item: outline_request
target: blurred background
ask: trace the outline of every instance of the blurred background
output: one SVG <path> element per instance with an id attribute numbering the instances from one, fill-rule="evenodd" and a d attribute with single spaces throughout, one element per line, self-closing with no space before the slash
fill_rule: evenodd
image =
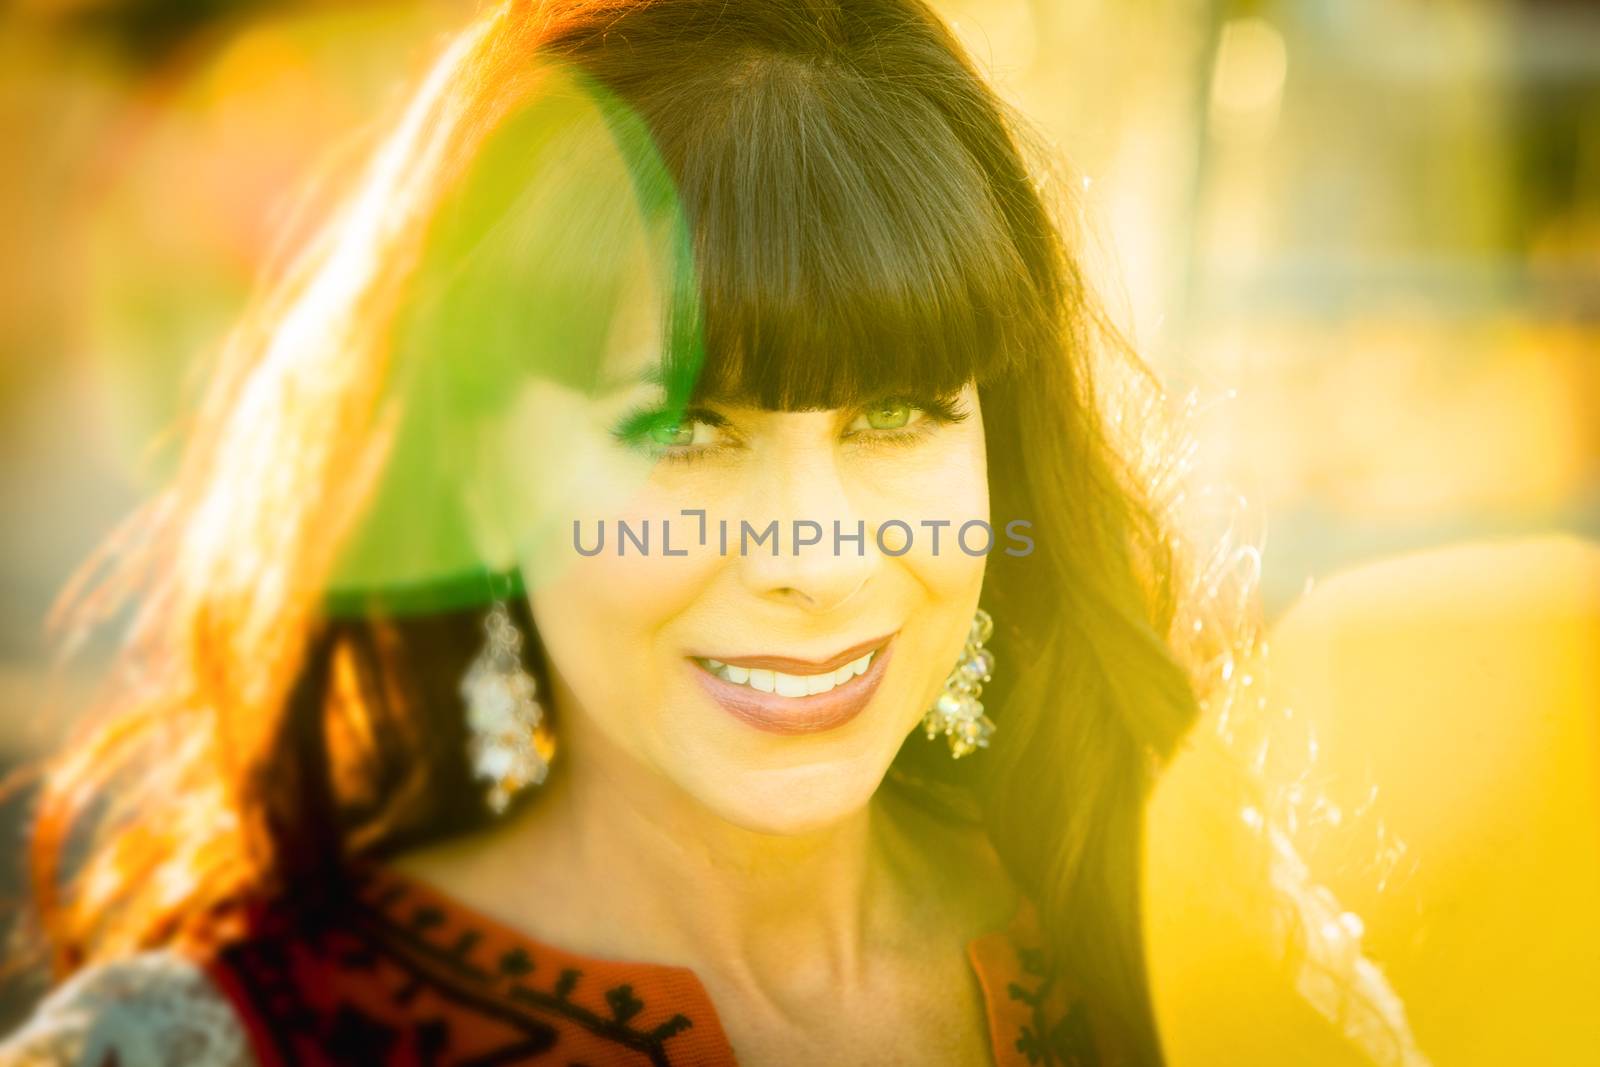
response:
<path id="1" fill-rule="evenodd" d="M 939 0 L 941 8 L 1005 95 L 1035 121 L 1067 163 L 1090 224 L 1085 255 L 1137 346 L 1180 392 L 1194 390 L 1205 466 L 1247 498 L 1264 540 L 1261 581 L 1266 617 L 1281 638 L 1285 692 L 1330 729 L 1326 757 L 1382 779 L 1413 863 L 1406 893 L 1350 883 L 1341 892 L 1368 900 L 1368 946 L 1387 966 L 1436 1063 L 1564 1063 L 1567 1051 L 1600 1047 L 1600 933 L 1599 633 L 1600 416 L 1600 2 L 1570 0 Z M 359 151 L 372 124 L 474 6 L 466 0 L 12 0 L 0 23 L 0 500 L 0 762 L 12 767 L 47 747 L 63 732 L 95 655 L 60 673 L 42 621 L 68 574 L 172 463 L 168 431 L 192 389 L 192 357 L 217 342 L 259 271 L 317 210 L 316 174 Z M 1492 841 L 1437 815 L 1440 779 L 1411 787 L 1406 776 L 1444 750 L 1477 767 L 1442 792 L 1507 823 Z M 1474 722 L 1470 751 L 1441 749 L 1438 723 Z M 1503 1026 L 1472 1027 L 1493 982 Z M 0 850 L 0 890 L 15 893 L 14 849 Z M 1432 706 L 1411 732 L 1384 733 L 1397 717 Z M 1428 882 L 1448 853 L 1467 865 L 1446 881 Z M 1461 946 L 1472 939 L 1500 946 L 1475 958 Z M 1511 773 L 1490 757 L 1520 751 Z M 26 1005 L 0 1005 L 0 1028 Z M 1436 848 L 1418 873 L 1418 840 Z"/>

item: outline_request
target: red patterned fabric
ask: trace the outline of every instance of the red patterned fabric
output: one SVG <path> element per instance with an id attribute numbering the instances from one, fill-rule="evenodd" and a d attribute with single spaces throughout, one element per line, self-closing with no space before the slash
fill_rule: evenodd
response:
<path id="1" fill-rule="evenodd" d="M 248 1031 L 260 1067 L 487 1067 L 504 1064 L 547 1064 L 565 1067 L 730 1067 L 737 1062 L 715 1008 L 699 979 L 687 968 L 584 957 L 534 941 L 397 872 L 372 866 L 353 873 L 353 901 L 319 920 L 270 902 L 251 904 L 231 933 L 188 949 L 232 1004 Z M 983 990 L 995 1064 L 1090 1067 L 1117 1062 L 1097 1049 L 1081 1003 L 1061 985 L 1041 978 L 1038 923 L 1031 905 L 1023 907 L 1010 927 L 972 940 L 967 955 Z"/>

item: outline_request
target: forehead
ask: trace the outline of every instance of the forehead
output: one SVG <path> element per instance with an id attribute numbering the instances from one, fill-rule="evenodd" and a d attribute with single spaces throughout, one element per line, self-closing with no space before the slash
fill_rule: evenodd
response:
<path id="1" fill-rule="evenodd" d="M 656 273 L 643 262 L 636 259 L 623 268 L 616 300 L 606 312 L 607 319 L 604 341 L 598 353 L 595 378 L 600 392 L 608 392 L 642 383 L 666 387 L 668 383 L 667 369 L 664 363 L 663 324 L 666 311 Z"/>

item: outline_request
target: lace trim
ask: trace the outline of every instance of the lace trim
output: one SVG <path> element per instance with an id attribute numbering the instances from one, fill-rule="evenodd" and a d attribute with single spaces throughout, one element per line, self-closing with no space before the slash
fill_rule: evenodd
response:
<path id="1" fill-rule="evenodd" d="M 157 950 L 86 968 L 49 993 L 21 1028 L 0 1044 L 0 1067 L 171 1067 L 258 1067 L 240 1021 L 226 998 L 196 964 L 171 950 Z"/>

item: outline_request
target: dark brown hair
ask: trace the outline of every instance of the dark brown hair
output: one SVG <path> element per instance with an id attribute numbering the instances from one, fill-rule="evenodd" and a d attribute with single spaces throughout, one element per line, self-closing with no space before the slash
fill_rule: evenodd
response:
<path id="1" fill-rule="evenodd" d="M 656 204 L 683 245 L 668 336 L 693 346 L 696 388 L 777 408 L 840 407 L 914 386 L 920 392 L 980 384 L 994 515 L 1029 517 L 1037 550 L 1025 558 L 991 555 L 984 596 L 1002 669 L 986 700 L 1000 728 L 987 754 L 953 763 L 913 735 L 897 761 L 892 780 L 953 816 L 979 819 L 1014 877 L 1041 907 L 1055 967 L 1070 971 L 1133 1064 L 1161 1062 L 1140 932 L 1143 811 L 1156 775 L 1198 716 L 1195 694 L 1170 645 L 1176 559 L 1139 476 L 1112 445 L 1095 379 L 1101 364 L 1143 373 L 1096 306 L 1069 245 L 1060 196 L 1022 124 L 997 98 L 937 16 L 918 0 L 555 0 L 515 1 L 477 21 L 436 68 L 338 217 L 241 325 L 224 356 L 179 480 L 152 508 L 105 595 L 137 593 L 145 607 L 130 652 L 143 673 L 110 720 L 62 754 L 45 782 L 33 845 L 36 899 L 62 969 L 168 938 L 181 918 L 233 893 L 292 880 L 298 890 L 347 858 L 470 830 L 486 817 L 467 771 L 455 681 L 479 639 L 471 598 L 421 612 L 353 597 L 331 612 L 324 594 L 339 551 L 375 497 L 395 438 L 384 404 L 394 372 L 424 362 L 462 316 L 503 316 L 508 355 L 550 324 L 502 299 L 519 243 L 489 254 L 451 204 L 519 107 L 539 92 L 530 72 L 549 61 L 592 88 L 610 114 L 647 132 L 648 151 L 623 150 L 641 175 L 640 205 Z M 118 807 L 65 895 L 61 867 L 69 833 L 111 789 Z M 499 286 L 432 286 L 467 270 Z M 476 248 L 474 266 L 450 261 L 450 249 Z"/>

